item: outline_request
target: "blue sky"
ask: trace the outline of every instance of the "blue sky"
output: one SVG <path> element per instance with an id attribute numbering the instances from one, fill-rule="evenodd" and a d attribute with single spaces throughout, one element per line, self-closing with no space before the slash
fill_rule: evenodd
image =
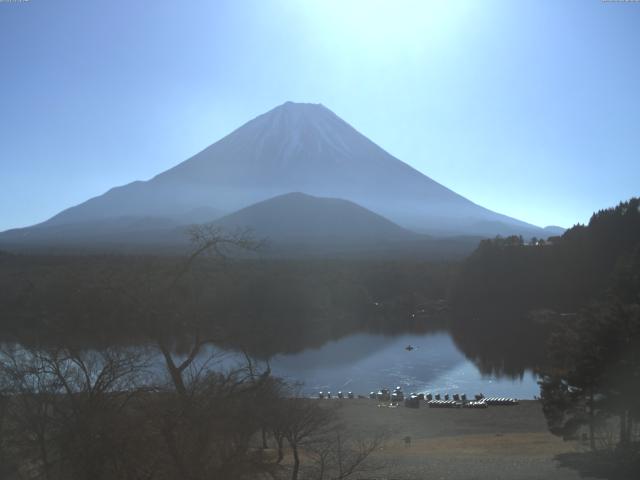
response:
<path id="1" fill-rule="evenodd" d="M 215 142 L 241 124 L 287 100 L 324 104 L 387 151 L 478 204 L 538 225 L 558 224 L 565 226 L 587 221 L 591 213 L 640 192 L 640 3 L 582 0 L 392 1 L 363 0 L 107 1 L 32 0 L 0 4 L 0 230 L 39 222 L 68 207 L 129 181 L 149 178 Z"/>

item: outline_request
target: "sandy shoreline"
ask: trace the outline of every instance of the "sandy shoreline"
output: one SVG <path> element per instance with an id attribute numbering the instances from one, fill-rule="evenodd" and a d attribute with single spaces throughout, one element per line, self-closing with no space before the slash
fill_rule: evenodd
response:
<path id="1" fill-rule="evenodd" d="M 351 400 L 318 400 L 338 405 L 338 411 L 342 420 L 353 434 L 364 436 L 385 430 L 389 436 L 384 448 L 375 453 L 373 460 L 387 466 L 374 475 L 369 474 L 368 478 L 409 479 L 525 479 L 566 480 L 584 478 L 574 471 L 560 466 L 554 457 L 559 454 L 578 451 L 582 447 L 576 442 L 565 442 L 549 433 L 538 401 L 523 401 L 517 406 L 497 406 L 484 409 L 442 409 L 428 408 L 424 404 L 418 409 L 412 409 L 401 406 L 396 408 L 379 407 L 376 400 L 355 399 Z M 410 444 L 405 441 L 405 437 L 410 437 Z"/>

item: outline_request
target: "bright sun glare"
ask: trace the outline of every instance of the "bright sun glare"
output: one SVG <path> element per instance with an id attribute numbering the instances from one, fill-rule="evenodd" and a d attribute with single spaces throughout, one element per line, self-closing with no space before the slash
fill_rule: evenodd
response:
<path id="1" fill-rule="evenodd" d="M 343 47 L 355 47 L 377 56 L 388 54 L 397 54 L 399 50 L 414 52 L 430 48 L 433 44 L 454 33 L 473 6 L 469 1 L 412 0 L 387 1 L 383 0 L 314 0 L 300 4 L 308 21 L 321 29 L 325 38 L 329 36 L 336 42 L 340 42 Z"/>

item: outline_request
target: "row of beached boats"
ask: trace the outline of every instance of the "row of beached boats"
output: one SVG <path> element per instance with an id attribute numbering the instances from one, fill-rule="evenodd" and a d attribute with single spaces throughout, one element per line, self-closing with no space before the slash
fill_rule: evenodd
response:
<path id="1" fill-rule="evenodd" d="M 467 398 L 467 394 L 445 394 L 445 395 L 426 393 L 411 393 L 407 397 L 399 386 L 392 391 L 388 389 L 381 389 L 377 392 L 371 391 L 368 398 L 377 400 L 381 402 L 390 402 L 395 405 L 404 402 L 405 407 L 414 408 L 419 408 L 422 401 L 430 408 L 486 408 L 489 406 L 499 406 L 516 405 L 519 403 L 517 399 L 508 397 L 486 397 L 482 394 L 476 394 L 473 400 Z M 344 393 L 338 390 L 336 397 L 352 399 L 355 398 L 353 392 Z M 332 398 L 332 393 L 320 391 L 319 394 L 319 399 Z M 358 397 L 363 398 L 360 394 Z"/>
<path id="2" fill-rule="evenodd" d="M 485 398 L 480 395 L 478 395 L 475 400 L 467 401 L 460 398 L 460 400 L 453 399 L 449 400 L 449 399 L 442 400 L 434 399 L 427 402 L 428 407 L 433 408 L 487 408 L 490 406 L 501 406 L 516 405 L 520 402 L 515 398 L 499 397 L 493 397 Z"/>
<path id="3" fill-rule="evenodd" d="M 355 397 L 352 391 L 346 392 L 338 391 L 336 395 L 336 398 L 344 399 L 342 398 L 354 399 Z M 323 392 L 325 391 L 320 391 L 318 395 L 319 399 L 325 399 L 325 398 L 329 399 L 333 398 L 333 395 L 331 391 Z"/>
<path id="4" fill-rule="evenodd" d="M 517 399 L 512 398 L 500 397 L 489 397 L 487 398 L 483 398 L 482 401 L 488 405 L 515 405 L 519 403 Z"/>

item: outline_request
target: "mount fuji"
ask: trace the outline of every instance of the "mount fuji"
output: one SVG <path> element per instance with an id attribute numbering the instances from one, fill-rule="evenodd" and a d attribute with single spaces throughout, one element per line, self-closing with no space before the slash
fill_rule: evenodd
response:
<path id="1" fill-rule="evenodd" d="M 385 151 L 321 104 L 287 102 L 257 117 L 185 161 L 147 181 L 137 181 L 111 189 L 107 192 L 61 212 L 45 222 L 32 227 L 7 231 L 0 235 L 0 241 L 19 242 L 25 240 L 47 242 L 48 232 L 65 232 L 64 239 L 85 228 L 94 232 L 98 224 L 112 235 L 125 223 L 130 230 L 140 223 L 146 231 L 214 220 L 256 203 L 291 192 L 299 192 L 318 197 L 344 199 L 370 210 L 407 229 L 436 236 L 516 234 L 545 236 L 544 229 L 483 208 L 433 180 Z"/>

